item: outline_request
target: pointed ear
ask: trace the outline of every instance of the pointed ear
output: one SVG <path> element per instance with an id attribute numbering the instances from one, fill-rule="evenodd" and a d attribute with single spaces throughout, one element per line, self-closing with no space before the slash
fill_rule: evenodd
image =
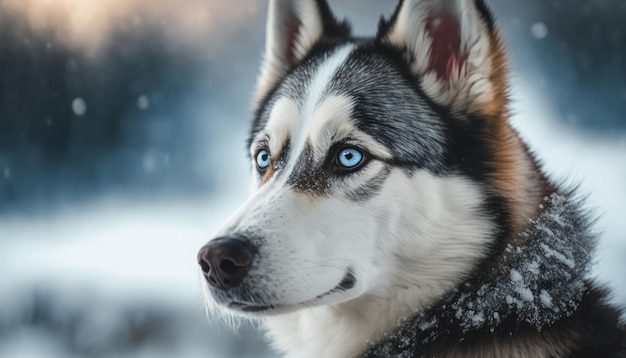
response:
<path id="1" fill-rule="evenodd" d="M 350 26 L 344 21 L 338 23 L 325 0 L 270 0 L 266 28 L 266 40 L 265 51 L 255 97 L 256 104 L 269 92 L 282 76 L 304 58 L 314 46 L 323 38 L 346 38 L 350 36 Z"/>
<path id="2" fill-rule="evenodd" d="M 388 21 L 381 20 L 377 41 L 402 49 L 411 70 L 417 77 L 424 92 L 436 102 L 459 112 L 481 112 L 488 114 L 505 109 L 507 100 L 507 82 L 505 56 L 497 31 L 494 27 L 492 16 L 482 0 L 401 0 L 392 18 Z"/>

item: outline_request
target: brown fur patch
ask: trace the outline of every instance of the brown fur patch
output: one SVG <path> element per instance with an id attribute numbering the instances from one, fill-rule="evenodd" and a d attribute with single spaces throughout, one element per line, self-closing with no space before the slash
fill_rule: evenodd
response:
<path id="1" fill-rule="evenodd" d="M 496 29 L 490 36 L 490 53 L 492 64 L 492 71 L 489 79 L 493 91 L 491 97 L 486 101 L 480 104 L 479 113 L 487 119 L 486 134 L 495 160 L 490 164 L 494 171 L 492 177 L 493 183 L 499 195 L 507 200 L 510 216 L 511 233 L 514 239 L 519 232 L 523 231 L 528 224 L 528 219 L 535 216 L 539 213 L 539 205 L 542 197 L 551 193 L 547 180 L 541 171 L 539 166 L 516 131 L 509 124 L 508 72 L 505 49 Z"/>
<path id="2" fill-rule="evenodd" d="M 267 169 L 261 180 L 261 181 L 260 185 L 264 185 L 273 175 L 275 171 L 275 160 L 273 157 L 271 165 L 267 168 Z"/>
<path id="3" fill-rule="evenodd" d="M 576 346 L 576 332 L 567 332 L 570 336 L 565 338 L 563 334 L 548 332 L 536 332 L 518 332 L 514 335 L 508 336 L 487 336 L 478 343 L 474 342 L 467 344 L 461 343 L 452 347 L 449 346 L 440 351 L 433 352 L 432 356 L 443 358 L 447 357 L 451 358 L 458 357 L 476 358 L 495 357 L 524 358 L 547 358 L 568 356 Z"/>

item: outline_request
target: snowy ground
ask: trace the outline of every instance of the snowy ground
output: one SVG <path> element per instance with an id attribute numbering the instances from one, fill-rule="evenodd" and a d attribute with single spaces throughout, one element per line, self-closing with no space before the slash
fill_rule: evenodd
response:
<path id="1" fill-rule="evenodd" d="M 157 342 L 148 342 L 139 349 L 100 355 L 106 356 L 161 357 L 201 357 L 256 356 L 269 354 L 254 334 L 246 333 L 244 346 L 237 343 L 237 338 L 216 323 L 211 327 L 204 319 L 195 256 L 198 249 L 244 198 L 247 188 L 247 172 L 241 167 L 223 171 L 224 183 L 221 196 L 182 201 L 161 199 L 149 202 L 129 202 L 123 198 L 114 198 L 67 207 L 52 216 L 26 217 L 9 216 L 0 219 L 0 288 L 3 297 L 0 312 L 5 322 L 4 332 L 0 324 L 0 332 L 6 339 L 0 346 L 0 357 L 68 357 L 65 346 L 39 328 L 27 327 L 9 332 L 11 317 L 17 316 L 33 287 L 44 287 L 50 290 L 58 306 L 70 311 L 80 308 L 88 313 L 85 335 L 89 338 L 91 328 L 94 336 L 115 335 L 120 325 L 116 321 L 128 305 L 138 306 L 145 302 L 169 313 L 167 321 L 179 335 L 175 342 L 164 347 Z M 543 160 L 549 172 L 559 177 L 572 177 L 581 181 L 581 190 L 590 194 L 589 203 L 601 216 L 597 225 L 604 233 L 594 274 L 616 289 L 615 302 L 626 305 L 626 234 L 626 223 L 623 216 L 626 205 L 626 136 L 600 140 L 567 128 L 550 120 L 549 109 L 520 81 L 515 97 L 515 125 Z"/>
<path id="2" fill-rule="evenodd" d="M 211 232 L 237 204 L 237 200 L 230 202 L 207 199 L 199 201 L 174 202 L 126 203 L 121 199 L 112 199 L 79 207 L 70 208 L 51 217 L 27 218 L 9 217 L 0 222 L 0 261 L 2 302 L 0 306 L 0 357 L 23 358 L 50 357 L 189 357 L 262 357 L 268 354 L 268 350 L 255 332 L 247 329 L 239 337 L 214 319 L 208 320 L 204 313 L 196 259 L 197 250 L 211 237 Z M 235 343 L 244 336 L 247 344 Z"/>

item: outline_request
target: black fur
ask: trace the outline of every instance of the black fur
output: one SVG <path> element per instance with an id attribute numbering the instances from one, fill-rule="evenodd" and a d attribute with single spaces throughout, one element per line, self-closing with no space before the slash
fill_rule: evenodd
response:
<path id="1" fill-rule="evenodd" d="M 317 6 L 322 19 L 324 36 L 328 39 L 335 39 L 337 38 L 342 39 L 350 36 L 351 32 L 351 26 L 346 19 L 339 21 L 337 19 L 332 12 L 328 4 L 325 0 L 316 0 Z"/>
<path id="2" fill-rule="evenodd" d="M 497 331 L 492 332 L 490 328 L 480 329 L 464 335 L 461 330 L 453 331 L 442 337 L 424 345 L 408 347 L 401 342 L 404 337 L 386 346 L 398 348 L 381 350 L 379 345 L 363 354 L 363 358 L 386 357 L 419 357 L 506 357 L 521 352 L 514 348 L 499 356 L 492 352 L 506 352 L 507 349 L 501 347 L 534 348 L 549 345 L 567 345 L 566 353 L 561 355 L 547 355 L 556 358 L 589 358 L 593 357 L 614 358 L 626 358 L 626 332 L 620 320 L 620 311 L 606 303 L 607 292 L 588 282 L 589 288 L 582 298 L 574 314 L 538 331 L 536 327 L 510 319 L 502 322 Z"/>

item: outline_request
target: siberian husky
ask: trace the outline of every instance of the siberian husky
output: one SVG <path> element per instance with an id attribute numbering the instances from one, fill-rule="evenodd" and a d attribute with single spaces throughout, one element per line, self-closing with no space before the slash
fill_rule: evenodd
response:
<path id="1" fill-rule="evenodd" d="M 324 0 L 270 0 L 265 52 L 257 88 L 248 149 L 254 179 L 254 193 L 198 254 L 210 307 L 224 313 L 259 319 L 276 349 L 291 357 L 626 357 L 625 334 L 619 311 L 605 303 L 606 293 L 587 278 L 596 236 L 589 214 L 573 189 L 563 187 L 546 177 L 536 159 L 509 123 L 507 67 L 505 50 L 491 13 L 482 0 L 403 0 L 389 19 L 382 19 L 375 38 L 352 38 L 349 24 L 337 20 Z"/>

